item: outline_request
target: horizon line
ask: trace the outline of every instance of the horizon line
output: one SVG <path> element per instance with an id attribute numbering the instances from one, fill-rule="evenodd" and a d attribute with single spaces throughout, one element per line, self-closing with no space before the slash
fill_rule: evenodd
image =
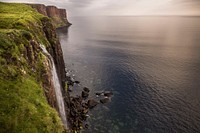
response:
<path id="1" fill-rule="evenodd" d="M 89 16 L 85 15 L 77 15 L 73 16 L 69 16 L 72 17 L 200 17 L 200 15 L 87 15 Z"/>

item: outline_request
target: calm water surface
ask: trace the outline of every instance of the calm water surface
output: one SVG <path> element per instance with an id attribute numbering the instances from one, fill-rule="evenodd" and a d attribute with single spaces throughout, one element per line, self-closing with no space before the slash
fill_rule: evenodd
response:
<path id="1" fill-rule="evenodd" d="M 95 97 L 94 92 L 102 90 L 111 90 L 115 93 L 110 103 L 104 105 L 100 105 L 90 112 L 90 117 L 88 121 L 90 128 L 84 131 L 86 133 L 196 133 L 200 132 L 200 18 L 196 17 L 104 17 L 85 18 L 71 18 L 72 25 L 68 30 L 64 29 L 58 30 L 64 54 L 64 58 L 67 68 L 71 70 L 72 75 L 74 74 L 76 79 L 81 81 L 81 86 L 86 86 L 91 89 L 91 93 L 90 97 Z M 76 87 L 73 92 L 80 93 L 80 87 Z"/>

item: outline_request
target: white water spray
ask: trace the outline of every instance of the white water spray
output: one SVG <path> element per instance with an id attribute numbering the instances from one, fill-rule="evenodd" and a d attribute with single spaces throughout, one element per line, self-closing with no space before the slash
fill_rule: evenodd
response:
<path id="1" fill-rule="evenodd" d="M 44 46 L 42 45 L 40 45 L 40 47 L 45 55 L 49 58 L 52 64 L 52 70 L 51 68 L 52 73 L 53 83 L 55 90 L 56 97 L 59 110 L 59 113 L 63 123 L 66 129 L 68 128 L 66 114 L 65 110 L 64 101 L 61 89 L 61 87 L 58 77 L 54 61 L 52 57 L 48 52 Z"/>

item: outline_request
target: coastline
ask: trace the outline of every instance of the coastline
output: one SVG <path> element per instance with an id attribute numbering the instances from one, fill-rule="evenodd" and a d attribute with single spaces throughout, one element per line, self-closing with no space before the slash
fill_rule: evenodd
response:
<path id="1" fill-rule="evenodd" d="M 32 132 L 34 131 L 39 132 L 53 132 L 58 133 L 62 132 L 71 133 L 81 132 L 83 129 L 87 129 L 89 126 L 86 121 L 88 117 L 88 112 L 99 104 L 104 104 L 110 101 L 110 97 L 114 94 L 111 92 L 97 92 L 95 95 L 102 98 L 100 100 L 87 98 L 89 97 L 90 89 L 86 87 L 82 87 L 82 94 L 75 97 L 71 96 L 69 86 L 80 83 L 80 81 L 72 80 L 70 76 L 66 76 L 65 64 L 63 58 L 63 54 L 60 42 L 56 30 L 67 28 L 72 24 L 67 19 L 66 13 L 63 13 L 63 8 L 60 16 L 58 7 L 53 7 L 54 11 L 45 16 L 45 13 L 38 12 L 39 9 L 35 10 L 40 4 L 33 8 L 29 4 L 11 3 L 6 3 L 0 2 L 0 13 L 1 15 L 0 20 L 2 20 L 0 24 L 0 61 L 1 65 L 0 74 L 0 83 L 3 91 L 0 91 L 0 95 L 4 100 L 0 101 L 1 108 L 0 109 L 1 113 L 5 115 L 0 120 L 1 125 L 0 128 L 3 132 L 19 132 L 23 131 Z M 53 16 L 60 17 L 60 21 L 55 22 L 52 18 Z M 11 111 L 14 105 L 15 108 L 11 116 Z M 61 22 L 63 24 L 64 19 L 65 25 L 60 25 Z M 43 9 L 47 8 L 42 4 Z M 11 88 L 17 91 L 11 91 Z M 16 121 L 21 124 L 15 124 Z M 17 102 L 10 101 L 10 99 L 11 99 Z M 9 96 L 5 97 L 7 93 Z M 24 107 L 24 100 L 26 104 Z M 17 119 L 14 121 L 11 119 Z"/>
<path id="2" fill-rule="evenodd" d="M 52 70 L 52 63 L 43 53 L 40 47 L 40 44 L 44 46 L 53 59 L 61 87 L 62 95 L 65 95 L 65 99 L 69 98 L 64 89 L 65 85 L 65 68 L 63 59 L 63 55 L 60 43 L 57 37 L 55 29 L 55 25 L 53 25 L 52 20 L 36 12 L 34 9 L 27 5 L 18 3 L 6 3 L 0 2 L 0 12 L 1 16 L 0 31 L 0 48 L 1 50 L 0 55 L 1 59 L 0 80 L 1 90 L 0 94 L 2 99 L 0 102 L 1 107 L 0 110 L 3 115 L 0 120 L 1 124 L 0 128 L 2 132 L 52 132 L 58 133 L 67 131 L 64 128 L 58 113 L 59 109 L 58 101 L 56 99 L 55 86 L 53 83 L 51 68 Z"/>

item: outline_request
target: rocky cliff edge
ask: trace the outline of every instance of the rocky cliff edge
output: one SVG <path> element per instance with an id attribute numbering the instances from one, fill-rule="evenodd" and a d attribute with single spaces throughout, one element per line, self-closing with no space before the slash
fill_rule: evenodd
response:
<path id="1" fill-rule="evenodd" d="M 52 24 L 52 21 L 47 17 L 37 12 L 29 6 L 24 4 L 8 3 L 0 2 L 0 115 L 0 130 L 2 133 L 25 132 L 35 132 L 56 133 L 60 133 L 64 132 L 64 127 L 58 113 L 58 107 L 55 95 L 55 89 L 52 83 L 52 72 L 51 74 L 52 65 L 39 46 L 43 45 L 51 55 L 54 60 L 56 68 L 62 87 L 63 95 L 65 92 L 64 88 L 65 84 L 65 68 L 61 46 L 55 32 L 55 28 Z M 60 16 L 65 16 L 65 14 L 59 13 Z M 65 94 L 66 98 L 68 98 Z"/>
<path id="2" fill-rule="evenodd" d="M 65 9 L 60 9 L 54 6 L 46 6 L 42 4 L 27 4 L 29 5 L 33 8 L 37 10 L 40 13 L 46 16 L 47 16 L 52 19 L 53 23 L 54 26 L 57 27 L 67 26 L 71 25 L 71 22 L 70 24 L 67 18 L 67 13 Z"/>

